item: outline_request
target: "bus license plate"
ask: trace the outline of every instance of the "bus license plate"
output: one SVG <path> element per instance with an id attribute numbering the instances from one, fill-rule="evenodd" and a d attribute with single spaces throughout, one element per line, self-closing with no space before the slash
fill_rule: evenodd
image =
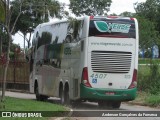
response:
<path id="1" fill-rule="evenodd" d="M 115 93 L 113 92 L 107 92 L 104 94 L 109 95 L 115 95 Z"/>

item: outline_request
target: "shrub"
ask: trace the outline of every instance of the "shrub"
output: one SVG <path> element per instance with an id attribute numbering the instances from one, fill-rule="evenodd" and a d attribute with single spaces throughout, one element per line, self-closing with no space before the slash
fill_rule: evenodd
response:
<path id="1" fill-rule="evenodd" d="M 149 95 L 145 100 L 145 102 L 151 106 L 159 106 L 160 104 L 160 96 L 158 95 Z"/>
<path id="2" fill-rule="evenodd" d="M 147 66 L 145 66 L 145 68 L 139 71 L 138 76 L 138 90 L 139 90 L 151 93 L 152 94 L 159 94 L 160 92 L 160 77 L 159 70 L 159 66 L 158 62 L 151 60 L 150 64 L 149 68 L 148 66 L 149 71 L 145 70 L 147 69 Z"/>

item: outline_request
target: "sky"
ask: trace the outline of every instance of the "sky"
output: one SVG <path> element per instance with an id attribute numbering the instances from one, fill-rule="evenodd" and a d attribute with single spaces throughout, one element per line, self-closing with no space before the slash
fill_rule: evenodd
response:
<path id="1" fill-rule="evenodd" d="M 127 11 L 128 12 L 133 12 L 133 13 L 135 12 L 133 4 L 137 2 L 140 3 L 140 2 L 144 2 L 147 0 L 112 0 L 112 3 L 110 7 L 110 11 L 107 13 L 110 14 L 114 13 L 118 15 L 123 12 Z M 14 41 L 13 42 L 20 45 L 21 48 L 25 48 L 23 47 L 24 45 L 23 37 L 18 34 L 17 34 L 13 36 Z M 60 2 L 64 3 L 69 4 L 69 0 L 57 0 Z M 27 45 L 27 43 L 24 44 Z M 29 35 L 28 36 L 29 38 Z"/>

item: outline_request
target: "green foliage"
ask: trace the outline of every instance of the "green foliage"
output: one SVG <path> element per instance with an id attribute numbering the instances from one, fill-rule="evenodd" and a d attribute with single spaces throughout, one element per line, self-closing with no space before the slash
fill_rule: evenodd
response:
<path id="1" fill-rule="evenodd" d="M 3 31 L 4 29 L 5 28 L 0 26 L 1 27 L 0 30 L 0 35 L 2 42 L 2 52 L 6 51 L 8 46 L 8 36 L 6 32 L 7 31 Z"/>
<path id="2" fill-rule="evenodd" d="M 5 21 L 5 5 L 3 1 L 4 0 L 0 0 L 0 23 L 4 23 Z"/>
<path id="3" fill-rule="evenodd" d="M 139 66 L 138 73 L 138 85 L 137 83 L 138 87 L 138 90 L 141 91 L 147 91 L 149 88 L 149 84 L 151 84 L 147 82 L 150 82 L 149 77 L 150 71 L 148 66 Z"/>
<path id="4" fill-rule="evenodd" d="M 13 59 L 14 61 L 15 56 L 14 52 L 10 52 L 9 54 L 11 62 Z"/>
<path id="5" fill-rule="evenodd" d="M 155 107 L 160 105 L 160 95 L 148 95 L 145 100 L 145 103 L 151 106 L 155 106 Z"/>
<path id="6" fill-rule="evenodd" d="M 160 19 L 158 16 L 160 16 L 160 0 L 146 0 L 146 2 L 142 3 L 140 3 L 137 5 L 135 11 L 136 9 L 136 13 L 140 16 L 143 16 L 153 22 L 156 22 L 157 23 L 156 27 L 157 31 L 159 31 L 160 33 L 160 21 L 159 23 Z"/>
<path id="7" fill-rule="evenodd" d="M 155 26 L 156 24 L 153 22 L 145 18 L 140 16 L 136 16 L 137 19 L 139 24 L 139 44 L 140 46 L 138 47 L 145 49 L 151 48 L 154 44 L 158 44 L 159 40 L 158 36 L 158 32 L 156 31 Z"/>
<path id="8" fill-rule="evenodd" d="M 146 92 L 140 91 L 142 92 L 138 92 L 138 94 L 136 95 L 138 95 L 134 101 L 132 102 L 135 103 L 133 102 L 138 103 L 142 105 L 146 105 L 144 106 L 148 105 L 146 106 L 159 107 L 160 105 L 160 94 L 156 95 L 151 94 Z"/>
<path id="9" fill-rule="evenodd" d="M 159 63 L 155 62 L 157 61 L 152 61 L 151 59 L 150 66 L 140 66 L 141 68 L 139 69 L 138 78 L 138 89 L 142 91 L 148 92 L 152 94 L 159 94 L 160 92 L 160 78 L 159 80 L 160 76 Z"/>
<path id="10" fill-rule="evenodd" d="M 65 111 L 65 108 L 63 106 L 54 104 L 53 103 L 45 102 L 31 100 L 23 99 L 16 98 L 6 97 L 6 98 L 5 102 L 7 103 L 6 106 L 5 110 L 8 111 L 6 110 L 11 111 Z"/>
<path id="11" fill-rule="evenodd" d="M 136 16 L 138 19 L 139 23 L 140 39 L 140 48 L 146 49 L 151 48 L 154 44 L 158 44 L 156 45 L 160 46 L 160 21 L 159 23 L 160 19 L 160 0 L 146 0 L 146 2 L 140 3 L 138 3 L 135 7 L 136 12 Z"/>
<path id="12" fill-rule="evenodd" d="M 42 23 L 44 22 L 48 22 L 49 20 L 49 12 L 51 17 L 55 16 L 59 18 L 61 18 L 62 17 L 60 13 L 62 10 L 64 13 L 63 8 L 64 7 L 60 7 L 60 3 L 54 0 L 23 0 L 21 14 L 18 20 L 13 33 L 14 34 L 19 31 L 21 31 L 23 33 L 24 37 L 28 43 L 28 47 L 29 49 L 31 39 L 29 39 L 29 40 L 25 38 L 26 34 L 29 33 L 31 34 L 34 30 L 34 29 L 37 25 Z M 16 6 L 20 6 L 20 0 L 13 0 L 15 1 L 11 1 L 11 8 L 12 12 L 11 21 L 11 26 L 13 25 L 16 19 L 16 18 L 20 11 L 19 7 Z"/>
<path id="13" fill-rule="evenodd" d="M 51 16 L 61 17 L 60 14 L 60 8 L 61 10 L 59 3 L 56 1 L 48 0 L 42 1 L 44 0 L 23 0 L 22 9 L 22 13 L 19 19 L 18 20 L 18 24 L 16 25 L 15 34 L 17 31 L 21 31 L 24 35 L 25 34 L 31 30 L 32 27 L 32 29 L 34 28 L 39 24 L 43 22 L 49 21 L 48 12 L 49 11 Z M 16 17 L 19 13 L 19 8 L 16 6 L 19 6 L 20 3 L 19 0 L 15 0 L 11 2 L 12 8 L 12 15 L 11 24 L 13 24 L 16 18 Z"/>
<path id="14" fill-rule="evenodd" d="M 78 16 L 86 14 L 84 15 L 100 15 L 105 14 L 105 10 L 107 12 L 109 11 L 109 7 L 110 7 L 112 1 L 110 0 L 82 0 L 84 1 L 80 0 L 70 0 L 70 8 L 74 14 Z"/>
<path id="15" fill-rule="evenodd" d="M 139 58 L 138 63 L 141 64 L 148 64 L 146 65 L 150 64 L 151 60 L 155 63 L 160 64 L 160 59 L 151 59 L 147 58 L 143 59 Z M 141 70 L 141 69 L 140 68 L 140 70 Z"/>
<path id="16" fill-rule="evenodd" d="M 130 12 L 124 11 L 126 12 L 121 13 L 120 16 L 128 17 L 132 17 L 136 14 Z"/>
<path id="17" fill-rule="evenodd" d="M 157 17 L 157 13 L 156 10 L 157 10 L 159 5 L 158 6 L 157 1 L 159 3 L 160 1 L 158 0 L 146 0 L 146 2 L 138 3 L 135 10 L 137 11 L 135 12 L 141 16 L 145 16 L 145 17 L 150 19 L 151 20 L 152 20 Z"/>
<path id="18" fill-rule="evenodd" d="M 20 47 L 19 46 L 19 45 L 12 43 L 11 42 L 10 52 L 9 57 L 10 55 L 10 60 L 14 60 L 16 58 L 17 60 L 18 56 L 19 55 L 15 55 L 15 49 Z"/>
<path id="19" fill-rule="evenodd" d="M 0 111 L 23 111 L 21 112 L 26 111 L 30 111 L 32 112 L 37 111 L 35 112 L 40 111 L 67 111 L 66 108 L 63 107 L 63 106 L 47 102 L 43 102 L 32 100 L 20 99 L 16 98 L 6 97 L 5 104 L 6 102 L 6 108 L 4 109 L 0 109 Z M 41 118 L 25 118 L 22 119 L 24 120 L 47 120 L 47 118 L 43 118 L 45 117 Z M 53 117 L 54 115 L 57 116 L 61 114 L 62 113 L 58 112 L 53 112 Z M 23 120 L 21 119 L 23 118 L 20 118 L 18 119 L 17 117 L 15 118 L 10 118 L 10 120 L 18 120 Z M 4 119 L 0 118 L 2 119 L 0 120 L 6 120 Z"/>
<path id="20" fill-rule="evenodd" d="M 113 14 L 109 14 L 111 16 L 119 16 L 115 13 L 111 13 Z M 106 13 L 105 12 L 105 16 L 109 15 Z"/>

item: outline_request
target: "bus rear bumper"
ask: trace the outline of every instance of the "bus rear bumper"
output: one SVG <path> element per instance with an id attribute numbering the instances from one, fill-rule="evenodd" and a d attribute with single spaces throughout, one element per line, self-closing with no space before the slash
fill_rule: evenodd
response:
<path id="1" fill-rule="evenodd" d="M 129 89 L 105 89 L 91 88 L 87 87 L 82 84 L 80 86 L 80 95 L 81 99 L 88 100 L 96 101 L 100 100 L 117 101 L 127 101 L 134 100 L 136 96 L 136 94 L 137 88 Z"/>

